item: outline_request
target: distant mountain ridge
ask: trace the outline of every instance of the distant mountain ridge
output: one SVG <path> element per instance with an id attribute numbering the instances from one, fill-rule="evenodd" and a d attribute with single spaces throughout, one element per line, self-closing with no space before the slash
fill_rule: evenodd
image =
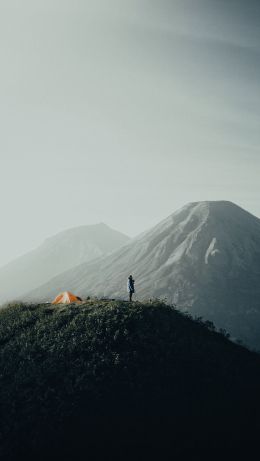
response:
<path id="1" fill-rule="evenodd" d="M 149 231 L 132 240 L 113 254 L 88 264 L 84 264 L 65 272 L 31 293 L 28 299 L 49 300 L 60 290 L 70 289 L 81 296 L 92 295 L 126 298 L 126 278 L 131 272 L 136 280 L 136 297 L 141 300 L 151 297 L 167 298 L 168 302 L 176 303 L 179 308 L 187 310 L 194 315 L 199 315 L 214 322 L 217 327 L 226 328 L 234 337 L 239 338 L 252 347 L 260 348 L 260 220 L 235 204 L 226 201 L 208 202 L 190 203 L 174 213 Z"/>
<path id="2" fill-rule="evenodd" d="M 129 237 L 119 232 L 112 229 L 104 223 L 93 225 L 87 225 L 69 229 L 61 232 L 45 240 L 42 245 L 8 264 L 0 269 L 0 303 L 19 297 L 66 270 L 70 269 L 81 263 L 89 262 L 99 257 L 112 252 L 128 242 Z"/>

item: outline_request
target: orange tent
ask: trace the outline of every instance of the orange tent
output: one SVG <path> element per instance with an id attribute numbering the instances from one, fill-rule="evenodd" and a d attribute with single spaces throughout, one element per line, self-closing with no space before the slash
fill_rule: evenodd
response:
<path id="1" fill-rule="evenodd" d="M 81 299 L 70 292 L 68 291 L 67 291 L 60 293 L 54 300 L 52 303 L 53 304 L 63 304 L 78 303 L 82 301 Z"/>

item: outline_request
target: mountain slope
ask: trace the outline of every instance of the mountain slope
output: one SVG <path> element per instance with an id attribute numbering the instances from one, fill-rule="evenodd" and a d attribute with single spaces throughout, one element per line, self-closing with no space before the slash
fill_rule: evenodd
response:
<path id="1" fill-rule="evenodd" d="M 9 299 L 14 299 L 35 288 L 58 274 L 79 264 L 91 261 L 105 254 L 110 253 L 127 242 L 129 238 L 120 232 L 116 231 L 102 223 L 96 225 L 82 226 L 64 231 L 46 240 L 41 246 L 8 264 L 0 269 L 0 299 L 1 303 Z"/>
<path id="2" fill-rule="evenodd" d="M 235 337 L 241 339 L 251 346 L 260 348 L 260 220 L 231 202 L 222 201 L 190 203 L 147 232 L 136 238 L 110 256 L 89 264 L 84 264 L 66 272 L 30 294 L 29 299 L 51 299 L 59 290 L 70 289 L 83 296 L 88 295 L 119 297 L 126 297 L 126 278 L 131 272 L 136 280 L 136 295 L 138 299 L 153 297 L 162 297 L 195 315 L 200 315 L 212 321 L 219 327 L 225 328 Z"/>
<path id="3" fill-rule="evenodd" d="M 195 449 L 202 453 L 205 448 L 207 457 L 212 458 L 212 448 L 219 449 L 222 456 L 227 454 L 225 445 L 230 446 L 234 460 L 244 442 L 248 453 L 259 445 L 260 379 L 260 356 L 230 342 L 223 336 L 207 329 L 201 322 L 195 322 L 163 303 L 133 303 L 90 300 L 80 305 L 57 306 L 35 305 L 16 305 L 0 310 L 0 342 L 1 346 L 0 363 L 0 398 L 1 404 L 0 427 L 0 459 L 73 459 L 107 459 L 110 448 L 121 455 L 119 459 L 162 459 L 163 450 L 169 454 L 164 459 L 175 459 L 174 455 L 190 449 L 190 459 L 202 459 L 195 457 Z M 160 451 L 155 457 L 154 447 Z M 144 447 L 144 456 L 139 452 Z M 90 456 L 91 448 L 95 456 Z"/>

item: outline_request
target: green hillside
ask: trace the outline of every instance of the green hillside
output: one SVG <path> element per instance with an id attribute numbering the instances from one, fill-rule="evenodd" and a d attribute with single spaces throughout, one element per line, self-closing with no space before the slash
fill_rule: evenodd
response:
<path id="1" fill-rule="evenodd" d="M 158 302 L 129 304 L 125 302 L 90 300 L 80 305 L 57 306 L 45 305 L 13 305 L 0 310 L 0 393 L 1 409 L 0 434 L 1 458 L 20 459 L 22 455 L 28 459 L 42 456 L 46 459 L 52 455 L 57 459 L 68 455 L 76 459 L 83 452 L 83 459 L 88 459 L 89 454 L 94 452 L 98 456 L 113 450 L 120 450 L 123 459 L 134 450 L 135 458 L 144 450 L 148 459 L 159 449 L 180 453 L 200 447 L 228 447 L 235 451 L 242 443 L 253 443 L 258 437 L 257 421 L 260 408 L 260 356 L 232 343 L 222 334 L 216 333 L 212 325 L 205 326 L 200 320 L 194 321 L 180 313 L 170 306 Z"/>

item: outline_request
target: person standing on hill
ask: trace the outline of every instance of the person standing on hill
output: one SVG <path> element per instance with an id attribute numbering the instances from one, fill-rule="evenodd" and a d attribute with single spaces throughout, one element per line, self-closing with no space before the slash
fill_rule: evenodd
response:
<path id="1" fill-rule="evenodd" d="M 129 294 L 129 301 L 132 302 L 132 296 L 135 291 L 134 285 L 135 281 L 132 276 L 131 274 L 128 278 L 127 285 L 127 290 Z"/>

